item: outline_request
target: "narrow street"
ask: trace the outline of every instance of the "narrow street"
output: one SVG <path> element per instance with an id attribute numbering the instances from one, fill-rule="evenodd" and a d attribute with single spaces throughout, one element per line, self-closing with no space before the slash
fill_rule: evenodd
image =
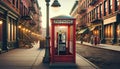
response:
<path id="1" fill-rule="evenodd" d="M 120 65 L 119 67 L 120 63 L 120 52 L 110 50 L 104 49 L 93 47 L 86 45 L 83 44 L 83 45 L 77 43 L 76 46 L 77 46 L 76 50 L 77 48 L 77 53 L 79 54 L 93 63 L 102 69 L 120 69 Z"/>

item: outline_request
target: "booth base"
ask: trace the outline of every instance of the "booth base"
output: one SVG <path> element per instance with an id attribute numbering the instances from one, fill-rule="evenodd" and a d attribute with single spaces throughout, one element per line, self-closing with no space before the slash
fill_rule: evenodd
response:
<path id="1" fill-rule="evenodd" d="M 56 55 L 55 54 L 54 59 L 52 62 L 64 62 L 71 63 L 75 63 L 73 55 Z"/>
<path id="2" fill-rule="evenodd" d="M 50 67 L 51 69 L 60 68 L 72 68 L 76 69 L 78 67 L 77 64 L 73 63 L 67 63 L 63 62 L 65 63 L 61 62 L 58 62 L 54 63 L 50 63 Z"/>

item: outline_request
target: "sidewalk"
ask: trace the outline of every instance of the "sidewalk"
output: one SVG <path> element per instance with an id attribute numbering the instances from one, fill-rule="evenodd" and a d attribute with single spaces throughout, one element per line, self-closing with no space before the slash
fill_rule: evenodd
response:
<path id="1" fill-rule="evenodd" d="M 98 69 L 98 67 L 93 64 L 81 56 L 77 54 L 76 57 L 76 64 L 74 64 L 78 67 L 74 68 L 70 68 L 72 66 L 69 66 L 69 68 L 65 68 L 66 67 L 62 68 L 51 68 L 50 65 L 46 65 L 42 63 L 43 58 L 45 53 L 45 49 L 37 49 L 40 47 L 36 45 L 34 45 L 34 47 L 30 49 L 15 49 L 5 53 L 1 54 L 0 55 L 0 69 Z M 66 65 L 67 64 L 63 65 L 66 66 Z"/>
<path id="2" fill-rule="evenodd" d="M 120 51 L 120 46 L 113 45 L 103 44 L 99 44 L 95 46 L 89 43 L 85 42 L 83 42 L 83 44 L 91 46 L 100 48 L 105 49 L 116 51 Z M 76 43 L 80 43 L 80 41 L 76 41 Z"/>

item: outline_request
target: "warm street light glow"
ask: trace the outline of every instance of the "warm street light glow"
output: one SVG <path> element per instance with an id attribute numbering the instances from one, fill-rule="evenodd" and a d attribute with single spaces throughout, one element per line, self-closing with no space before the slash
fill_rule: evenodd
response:
<path id="1" fill-rule="evenodd" d="M 21 26 L 18 26 L 18 28 L 21 28 Z"/>
<path id="2" fill-rule="evenodd" d="M 28 32 L 28 29 L 26 29 L 26 32 Z"/>
<path id="3" fill-rule="evenodd" d="M 21 29 L 24 31 L 25 29 L 26 28 Z"/>
<path id="4" fill-rule="evenodd" d="M 1 19 L 0 22 L 1 25 L 3 23 Z"/>
<path id="5" fill-rule="evenodd" d="M 29 29 L 28 32 L 31 32 Z"/>
<path id="6" fill-rule="evenodd" d="M 56 7 L 52 7 L 52 10 L 55 12 L 59 11 L 60 8 Z"/>

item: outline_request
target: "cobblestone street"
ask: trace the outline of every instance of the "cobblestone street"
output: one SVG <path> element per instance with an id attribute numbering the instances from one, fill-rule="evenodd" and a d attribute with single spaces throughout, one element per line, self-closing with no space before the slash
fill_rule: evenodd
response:
<path id="1" fill-rule="evenodd" d="M 93 47 L 86 45 L 82 44 L 84 45 L 78 44 L 77 45 L 77 53 L 79 53 L 79 54 L 87 59 L 102 69 L 120 69 L 120 65 L 119 67 L 120 63 L 120 58 L 119 60 L 120 56 L 120 52 L 114 51 L 103 49 L 98 48 L 94 47 Z"/>

